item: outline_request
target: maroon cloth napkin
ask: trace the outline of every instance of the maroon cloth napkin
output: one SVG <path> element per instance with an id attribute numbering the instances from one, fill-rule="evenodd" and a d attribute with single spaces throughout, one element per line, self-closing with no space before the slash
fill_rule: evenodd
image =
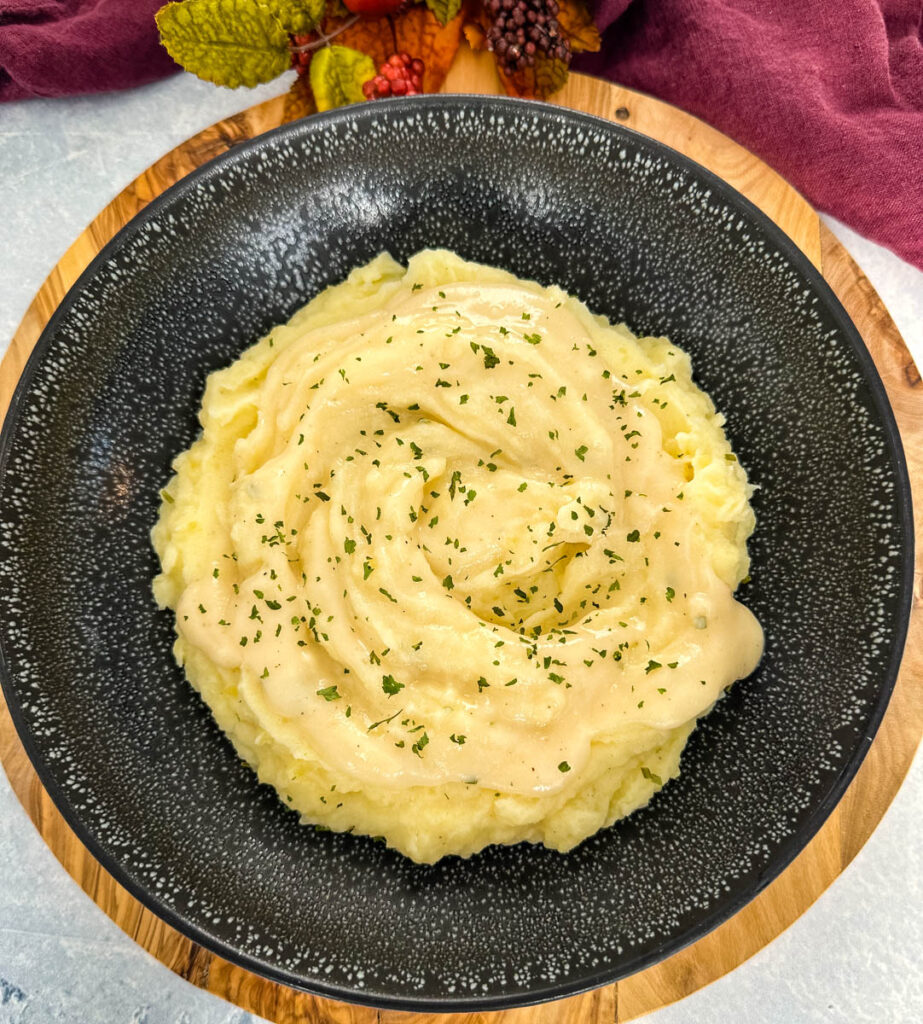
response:
<path id="1" fill-rule="evenodd" d="M 796 4 L 771 0 L 597 0 L 596 22 L 604 32 L 602 52 L 575 60 L 574 66 L 660 98 L 696 115 L 750 149 L 791 182 L 814 205 L 923 269 L 923 0 L 801 0 Z"/>
<path id="2" fill-rule="evenodd" d="M 177 71 L 177 66 L 160 45 L 153 14 L 166 0 L 0 0 L 0 101 L 39 96 L 50 97 L 121 89 L 149 82 Z"/>

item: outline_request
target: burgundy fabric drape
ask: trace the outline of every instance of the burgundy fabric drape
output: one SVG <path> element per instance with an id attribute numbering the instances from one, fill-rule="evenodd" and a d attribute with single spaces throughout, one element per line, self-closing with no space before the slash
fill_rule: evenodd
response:
<path id="1" fill-rule="evenodd" d="M 757 154 L 795 186 L 813 204 L 923 269 L 923 0 L 629 0 L 598 0 L 595 20 L 604 33 L 601 53 L 580 58 L 577 67 L 663 99 L 697 115 Z"/>
<path id="2" fill-rule="evenodd" d="M 178 70 L 177 66 L 160 45 L 153 15 L 166 0 L 0 0 L 0 101 L 36 97 L 55 97 L 122 89 L 156 80 Z"/>

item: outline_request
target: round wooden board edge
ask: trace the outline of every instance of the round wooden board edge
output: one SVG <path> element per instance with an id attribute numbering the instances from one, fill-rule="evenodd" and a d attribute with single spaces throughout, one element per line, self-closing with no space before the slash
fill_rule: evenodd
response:
<path id="1" fill-rule="evenodd" d="M 923 711 L 910 692 L 923 673 L 923 585 L 923 557 L 918 550 L 915 601 L 901 673 L 885 719 L 863 765 L 840 804 L 817 835 L 786 871 L 739 913 L 705 937 L 661 963 L 609 987 L 541 1007 L 477 1015 L 477 1022 L 628 1021 L 682 998 L 729 972 L 768 943 L 805 911 L 855 856 L 884 814 L 909 767 L 919 739 Z M 829 231 L 819 229 L 816 214 L 790 186 L 743 148 L 690 115 L 657 100 L 587 76 L 573 75 L 558 103 L 624 123 L 673 146 L 727 179 L 766 211 L 767 189 L 787 189 L 777 221 L 803 246 L 843 302 L 869 346 L 884 381 L 902 433 L 912 478 L 918 490 L 923 476 L 923 425 L 919 418 L 920 377 L 890 317 L 866 278 Z M 192 943 L 139 904 L 91 857 L 54 807 L 23 751 L 4 703 L 0 715 L 0 756 L 18 798 L 52 851 L 89 896 L 140 945 L 181 976 L 247 1010 L 280 1022 L 412 1022 L 435 1017 L 380 1011 L 324 1000 L 277 985 L 231 964 Z M 192 168 L 254 134 L 301 115 L 288 97 L 278 97 L 215 124 L 166 154 L 110 203 L 66 252 L 37 294 L 0 365 L 0 413 L 4 413 L 29 352 L 63 294 L 108 239 L 153 197 Z M 475 84 L 471 91 L 495 91 L 495 82 L 468 58 L 464 78 L 449 85 Z M 704 138 L 704 154 L 696 144 Z"/>

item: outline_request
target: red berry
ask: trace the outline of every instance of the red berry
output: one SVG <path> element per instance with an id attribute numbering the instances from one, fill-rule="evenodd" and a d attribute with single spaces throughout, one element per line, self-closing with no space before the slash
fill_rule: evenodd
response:
<path id="1" fill-rule="evenodd" d="M 422 93 L 422 82 L 425 64 L 418 58 L 412 58 L 408 53 L 392 54 L 380 67 L 378 74 L 363 85 L 363 94 L 370 99 L 383 98 L 389 96 L 407 96 Z"/>
<path id="2" fill-rule="evenodd" d="M 405 0 L 344 0 L 345 5 L 350 12 L 371 18 L 375 18 L 396 13 L 402 6 Z"/>
<path id="3" fill-rule="evenodd" d="M 312 54 L 311 50 L 299 51 L 298 47 L 304 46 L 312 41 L 310 36 L 306 35 L 297 35 L 292 37 L 291 46 L 291 59 L 292 67 L 297 71 L 300 76 L 307 74 L 309 69 Z"/>

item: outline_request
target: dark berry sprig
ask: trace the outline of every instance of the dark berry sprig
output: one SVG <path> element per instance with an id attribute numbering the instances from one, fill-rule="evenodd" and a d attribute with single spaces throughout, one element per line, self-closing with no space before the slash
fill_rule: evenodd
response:
<path id="1" fill-rule="evenodd" d="M 423 90 L 422 84 L 424 69 L 424 62 L 418 58 L 413 58 L 407 53 L 393 54 L 382 65 L 377 75 L 363 84 L 362 90 L 367 99 L 372 99 L 420 94 Z"/>
<path id="2" fill-rule="evenodd" d="M 501 67 L 511 74 L 533 66 L 537 55 L 542 54 L 570 65 L 572 55 L 569 41 L 562 31 L 557 16 L 560 9 L 557 0 L 485 0 L 484 10 L 492 21 L 487 33 L 487 47 L 494 52 Z"/>

